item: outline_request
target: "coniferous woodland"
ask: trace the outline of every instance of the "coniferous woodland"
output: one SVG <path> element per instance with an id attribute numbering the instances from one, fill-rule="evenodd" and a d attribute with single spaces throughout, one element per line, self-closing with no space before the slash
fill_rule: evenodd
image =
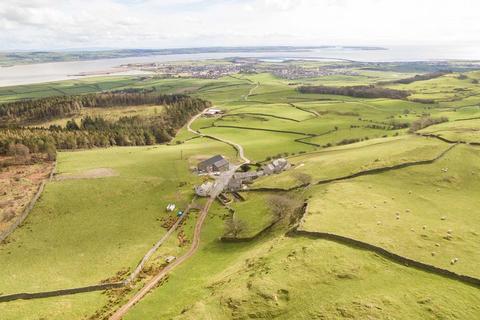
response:
<path id="1" fill-rule="evenodd" d="M 210 102 L 204 100 L 183 95 L 163 95 L 153 91 L 128 90 L 122 91 L 75 96 L 42 98 L 37 100 L 21 101 L 0 105 L 0 154 L 6 154 L 12 145 L 19 144 L 25 145 L 32 152 L 49 152 L 52 148 L 65 149 L 73 149 L 115 146 L 130 146 L 147 145 L 166 142 L 172 139 L 176 132 L 180 128 L 194 115 L 211 106 Z M 69 120 L 64 128 L 55 124 L 47 128 L 34 127 L 30 125 L 58 118 L 63 118 L 77 114 L 83 108 L 103 108 L 125 106 L 139 106 L 141 105 L 161 105 L 165 106 L 160 114 L 153 116 L 141 116 L 123 117 L 113 121 L 107 120 L 101 117 L 94 117 L 86 116 L 79 121 Z"/>
<path id="2" fill-rule="evenodd" d="M 408 91 L 398 90 L 374 86 L 348 86 L 344 87 L 322 86 L 303 86 L 298 89 L 300 93 L 323 94 L 342 95 L 346 96 L 362 98 L 382 98 L 399 99 L 403 99 L 407 98 L 410 94 Z"/>
<path id="3" fill-rule="evenodd" d="M 423 74 L 412 76 L 414 77 L 407 78 L 391 81 L 382 82 L 379 84 L 410 84 L 417 81 L 422 81 L 434 79 L 445 75 L 451 72 L 434 72 L 432 73 Z"/>

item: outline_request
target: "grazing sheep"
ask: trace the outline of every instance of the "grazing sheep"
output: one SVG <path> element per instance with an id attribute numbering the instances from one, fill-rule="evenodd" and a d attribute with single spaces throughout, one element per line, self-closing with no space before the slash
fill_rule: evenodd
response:
<path id="1" fill-rule="evenodd" d="M 442 220 L 446 220 L 446 216 L 442 216 L 441 219 Z"/>

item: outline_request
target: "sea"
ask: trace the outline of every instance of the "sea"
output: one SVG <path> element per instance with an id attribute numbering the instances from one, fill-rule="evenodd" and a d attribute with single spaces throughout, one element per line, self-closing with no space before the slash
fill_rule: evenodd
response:
<path id="1" fill-rule="evenodd" d="M 387 47 L 383 50 L 375 50 L 355 48 L 334 47 L 299 51 L 269 52 L 228 52 L 158 55 L 84 61 L 62 62 L 16 65 L 5 67 L 0 67 L 0 87 L 31 84 L 83 78 L 95 76 L 129 75 L 143 73 L 135 70 L 127 71 L 119 67 L 126 64 L 183 61 L 189 61 L 238 57 L 247 58 L 257 58 L 267 61 L 281 61 L 294 59 L 301 60 L 343 60 L 367 62 L 394 62 L 423 61 L 466 60 L 480 60 L 480 46 L 453 46 L 397 46 Z"/>

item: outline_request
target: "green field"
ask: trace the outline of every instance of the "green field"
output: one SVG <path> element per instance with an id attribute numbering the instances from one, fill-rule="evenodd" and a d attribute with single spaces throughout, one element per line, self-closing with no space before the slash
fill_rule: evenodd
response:
<path id="1" fill-rule="evenodd" d="M 480 143 L 480 118 L 469 120 L 460 120 L 453 122 L 449 122 L 429 127 L 425 129 L 421 130 L 421 133 L 429 134 L 441 137 L 451 141 L 456 141 L 470 143 Z"/>
<path id="2" fill-rule="evenodd" d="M 373 244 L 400 255 L 462 274 L 480 278 L 480 219 L 478 214 L 480 189 L 480 135 L 480 87 L 471 80 L 480 79 L 480 72 L 466 72 L 467 80 L 455 72 L 431 80 L 385 86 L 411 92 L 410 100 L 372 99 L 320 94 L 302 94 L 295 89 L 303 84 L 339 86 L 363 85 L 412 77 L 411 71 L 366 69 L 356 65 L 346 68 L 357 75 L 333 75 L 295 80 L 282 79 L 266 73 L 243 74 L 215 79 L 140 77 L 100 77 L 35 85 L 0 88 L 0 102 L 56 95 L 68 95 L 129 88 L 153 88 L 162 93 L 184 93 L 210 101 L 225 114 L 211 118 L 200 117 L 192 125 L 193 130 L 240 144 L 253 164 L 259 166 L 276 156 L 286 157 L 293 167 L 285 172 L 256 180 L 241 194 L 245 201 L 234 200 L 225 207 L 216 201 L 208 214 L 202 232 L 199 252 L 169 274 L 168 279 L 153 290 L 127 313 L 125 319 L 471 319 L 480 319 L 480 291 L 478 287 L 396 263 L 368 250 L 327 240 L 286 235 L 297 223 L 300 230 L 331 233 Z M 194 197 L 193 186 L 207 179 L 193 174 L 191 170 L 202 159 L 219 153 L 238 164 L 237 152 L 228 144 L 195 135 L 183 127 L 169 144 L 143 147 L 119 147 L 58 153 L 58 172 L 61 177 L 80 177 L 49 182 L 40 200 L 25 222 L 0 248 L 0 295 L 58 289 L 95 284 L 108 279 L 126 278 L 143 256 L 167 230 L 162 224 L 174 214 L 165 212 L 166 205 L 174 201 L 183 210 Z M 153 256 L 138 280 L 127 290 L 115 290 L 46 299 L 0 303 L 0 319 L 103 319 L 124 303 L 161 269 L 167 256 L 180 256 L 189 248 L 198 211 L 192 211 L 182 226 Z M 250 242 L 227 243 L 220 240 L 232 215 L 245 224 L 239 238 L 253 237 L 276 220 L 270 204 L 273 195 L 289 197 L 307 205 L 302 216 L 289 215 Z M 161 110 L 161 105 L 85 110 L 72 118 L 97 115 L 114 120 L 126 115 L 153 115 Z M 449 121 L 410 134 L 408 128 L 415 120 L 426 117 L 447 117 Z M 289 62 L 292 66 L 301 63 L 314 69 L 329 62 Z M 38 125 L 64 124 L 69 119 L 55 119 Z M 411 102 L 413 98 L 434 99 L 433 103 Z M 199 208 L 206 200 L 195 200 Z"/>
<path id="3" fill-rule="evenodd" d="M 1 294 L 50 290 L 95 284 L 113 276 L 118 272 L 132 270 L 142 256 L 164 233 L 160 219 L 168 215 L 164 209 L 168 203 L 175 202 L 179 208 L 185 208 L 192 198 L 194 184 L 199 182 L 189 172 L 190 167 L 196 164 L 198 155 L 206 156 L 221 153 L 235 159 L 233 149 L 219 143 L 197 138 L 190 143 L 174 146 L 163 146 L 101 149 L 60 154 L 58 168 L 59 174 L 78 174 L 95 168 L 109 168 L 114 170 L 119 176 L 94 179 L 75 179 L 50 182 L 42 197 L 24 225 L 11 236 L 7 244 L 0 246 L 0 258 L 2 265 Z M 7 307 L 11 304 L 1 304 L 0 309 Z M 187 184 L 179 187 L 182 182 Z"/>
<path id="4" fill-rule="evenodd" d="M 309 176 L 314 184 L 320 181 L 325 180 L 342 177 L 368 170 L 389 167 L 408 162 L 412 162 L 433 159 L 448 148 L 448 144 L 432 138 L 426 138 L 407 136 L 393 138 L 384 138 L 367 141 L 350 146 L 346 146 L 331 148 L 327 150 L 289 157 L 289 161 L 296 166 L 292 170 L 286 171 L 278 175 L 262 178 L 256 181 L 252 186 L 253 189 L 258 188 L 278 188 L 289 189 L 303 184 L 298 178 L 301 173 Z"/>
<path id="5" fill-rule="evenodd" d="M 434 164 L 414 166 L 316 187 L 311 191 L 312 198 L 300 229 L 311 231 L 319 231 L 343 235 L 383 247 L 398 254 L 460 273 L 478 277 L 480 273 L 476 267 L 480 262 L 480 256 L 476 253 L 480 251 L 480 218 L 472 208 L 480 207 L 480 185 L 478 177 L 480 176 L 480 149 L 459 144 Z M 459 258 L 458 264 L 450 265 L 453 258 Z"/>

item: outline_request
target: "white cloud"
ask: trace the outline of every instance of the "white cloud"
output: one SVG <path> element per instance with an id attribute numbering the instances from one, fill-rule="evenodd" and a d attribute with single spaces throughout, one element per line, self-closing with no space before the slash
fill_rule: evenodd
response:
<path id="1" fill-rule="evenodd" d="M 94 1 L 66 0 L 1 0 L 0 5 L 0 50 L 23 49 L 41 49 L 87 47 L 175 47 L 217 45 L 259 45 L 264 44 L 307 45 L 337 44 L 372 45 L 415 44 L 421 43 L 436 44 L 480 44 L 480 2 L 473 0 L 394 0 L 98 0 Z"/>

